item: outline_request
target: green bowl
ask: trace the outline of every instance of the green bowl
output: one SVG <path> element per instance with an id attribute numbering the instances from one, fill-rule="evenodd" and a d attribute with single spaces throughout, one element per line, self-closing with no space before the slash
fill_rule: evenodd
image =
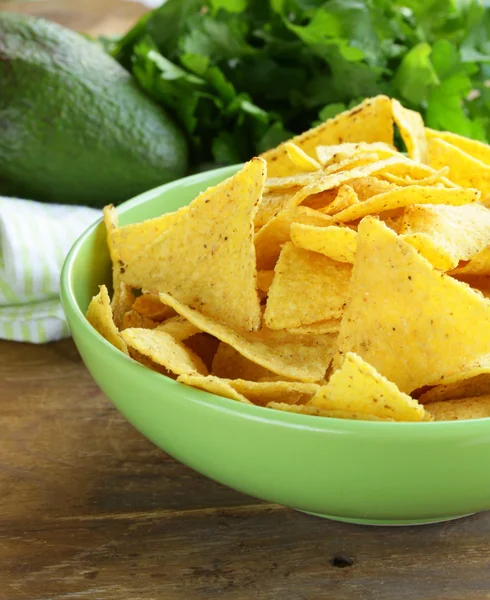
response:
<path id="1" fill-rule="evenodd" d="M 252 496 L 325 517 L 353 522 L 379 524 L 415 524 L 451 519 L 490 508 L 490 419 L 455 422 L 418 423 L 363 422 L 298 415 L 243 404 L 186 386 L 148 369 L 119 352 L 95 331 L 84 316 L 89 302 L 101 283 L 110 281 L 110 265 L 103 224 L 99 222 L 86 231 L 75 244 L 66 259 L 61 278 L 61 297 L 74 340 L 87 367 L 102 390 L 137 429 L 169 454 L 210 478 Z M 192 176 L 163 186 L 125 203 L 118 208 L 121 224 L 136 222 L 174 210 L 190 202 L 199 192 L 233 174 L 240 167 L 228 167 Z"/>

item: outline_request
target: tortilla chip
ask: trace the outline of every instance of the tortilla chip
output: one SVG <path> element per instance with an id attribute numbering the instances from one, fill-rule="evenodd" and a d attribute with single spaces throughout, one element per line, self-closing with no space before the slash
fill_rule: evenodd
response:
<path id="1" fill-rule="evenodd" d="M 466 263 L 459 266 L 452 271 L 451 270 L 451 275 L 474 275 L 481 276 L 490 275 L 490 245 L 487 245 L 478 252 Z"/>
<path id="2" fill-rule="evenodd" d="M 400 391 L 396 385 L 381 375 L 374 368 L 355 353 L 347 352 L 341 368 L 334 372 L 326 386 L 322 386 L 311 400 L 310 404 L 323 410 L 340 410 L 352 412 L 365 413 L 381 418 L 389 418 L 398 421 L 422 421 L 425 417 L 424 407 L 415 400 Z"/>
<path id="3" fill-rule="evenodd" d="M 384 142 L 393 146 L 393 119 L 390 99 L 385 96 L 378 96 L 366 100 L 353 109 L 346 111 L 310 130 L 292 138 L 294 143 L 310 156 L 314 156 L 316 147 L 322 145 L 339 144 L 345 142 Z M 287 155 L 285 142 L 277 147 L 266 152 L 261 155 L 267 162 L 268 173 L 270 177 L 278 177 L 291 173 L 291 163 Z"/>
<path id="4" fill-rule="evenodd" d="M 193 374 L 183 374 L 178 377 L 177 381 L 210 393 L 247 404 L 252 404 L 249 400 L 235 390 L 225 381 L 212 375 L 204 376 Z"/>
<path id="5" fill-rule="evenodd" d="M 152 330 L 137 328 L 122 330 L 121 335 L 128 347 L 133 349 L 147 357 L 157 364 L 161 365 L 173 373 L 178 375 L 185 374 L 193 374 L 198 373 L 204 375 L 208 374 L 207 368 L 201 359 L 183 344 L 175 340 L 172 336 L 165 332 L 157 329 Z"/>
<path id="6" fill-rule="evenodd" d="M 334 188 L 329 190 L 308 196 L 301 205 L 320 211 L 323 215 L 329 205 L 334 201 L 338 194 L 338 188 Z"/>
<path id="7" fill-rule="evenodd" d="M 134 348 L 129 348 L 129 354 L 132 359 L 139 363 L 146 368 L 166 376 L 173 379 L 176 379 L 176 375 L 169 371 L 161 365 L 155 363 L 148 357 L 138 352 Z"/>
<path id="8" fill-rule="evenodd" d="M 170 295 L 162 293 L 160 297 L 163 302 L 168 304 L 199 328 L 233 347 L 243 356 L 275 373 L 291 379 L 308 382 L 316 382 L 322 380 L 331 361 L 335 346 L 335 336 L 328 335 L 320 336 L 293 336 L 286 333 L 274 332 L 266 328 L 256 333 L 238 333 L 226 325 L 207 317 L 193 309 L 184 305 Z"/>
<path id="9" fill-rule="evenodd" d="M 147 317 L 156 321 L 162 321 L 175 315 L 175 311 L 172 311 L 172 309 L 161 302 L 157 294 L 145 293 L 135 299 L 132 308 L 142 316 Z"/>
<path id="10" fill-rule="evenodd" d="M 292 328 L 317 322 L 341 317 L 346 300 L 352 266 L 337 262 L 318 253 L 295 247 L 291 242 L 286 242 L 283 247 L 275 269 L 275 275 L 268 293 L 268 298 L 263 320 L 268 327 L 275 330 L 279 329 Z"/>
<path id="11" fill-rule="evenodd" d="M 480 195 L 478 190 L 472 189 L 454 188 L 454 189 L 430 187 L 413 185 L 394 189 L 383 194 L 380 194 L 360 203 L 354 205 L 340 212 L 335 215 L 335 221 L 344 222 L 356 220 L 371 214 L 376 214 L 390 210 L 407 207 L 416 204 L 449 204 L 457 206 L 474 202 L 479 199 Z"/>
<path id="12" fill-rule="evenodd" d="M 279 213 L 285 209 L 293 196 L 300 188 L 296 186 L 282 190 L 265 190 L 263 194 L 261 202 L 259 204 L 257 212 L 254 219 L 254 228 L 257 229 L 264 226 Z"/>
<path id="13" fill-rule="evenodd" d="M 398 187 L 394 184 L 374 176 L 368 176 L 355 179 L 349 182 L 349 186 L 353 189 L 357 196 L 358 201 L 365 201 L 373 196 L 387 192 L 397 188 Z M 357 202 L 351 202 L 348 206 L 355 204 Z M 341 208 L 341 210 L 348 207 L 346 206 Z"/>
<path id="14" fill-rule="evenodd" d="M 276 375 L 273 372 L 243 356 L 231 346 L 225 343 L 220 342 L 213 360 L 211 372 L 218 377 L 228 379 L 242 379 L 251 381 L 268 380 Z"/>
<path id="15" fill-rule="evenodd" d="M 435 421 L 463 420 L 486 418 L 490 417 L 490 395 L 486 395 L 472 398 L 465 398 L 451 401 L 435 402 L 429 405 L 428 410 Z"/>
<path id="16" fill-rule="evenodd" d="M 311 182 L 302 187 L 291 197 L 286 206 L 291 207 L 301 204 L 308 196 L 337 187 L 352 180 L 361 178 L 388 170 L 392 169 L 397 164 L 407 168 L 407 163 L 410 159 L 401 155 L 374 162 L 370 164 L 349 170 L 331 174 L 325 174 L 321 171 L 310 174 Z"/>
<path id="17" fill-rule="evenodd" d="M 323 254 L 335 261 L 346 263 L 353 263 L 356 247 L 357 232 L 347 227 L 331 226 L 323 227 L 319 227 L 297 223 L 292 223 L 290 231 L 291 239 L 296 247 Z"/>
<path id="18" fill-rule="evenodd" d="M 464 187 L 475 188 L 481 191 L 486 197 L 490 192 L 490 166 L 481 161 L 471 156 L 459 148 L 439 138 L 432 138 L 429 142 L 428 150 L 429 152 L 429 163 L 434 169 L 439 169 L 445 166 L 449 166 L 449 170 L 448 178 L 455 183 Z"/>
<path id="19" fill-rule="evenodd" d="M 163 331 L 172 336 L 176 340 L 180 342 L 183 341 L 199 332 L 198 328 L 186 319 L 178 315 L 177 315 L 158 325 L 158 331 Z"/>
<path id="20" fill-rule="evenodd" d="M 420 179 L 414 179 L 406 175 L 395 175 L 391 173 L 384 173 L 381 175 L 382 179 L 400 186 L 413 185 L 429 185 L 431 186 L 439 184 L 443 184 L 443 186 L 451 188 L 458 187 L 455 183 L 451 182 L 446 176 L 449 172 L 449 167 L 446 166 L 437 171 L 432 174 Z"/>
<path id="21" fill-rule="evenodd" d="M 183 342 L 187 348 L 188 348 L 202 360 L 210 373 L 212 370 L 212 366 L 218 347 L 221 342 L 207 333 L 200 332 L 184 339 Z"/>
<path id="22" fill-rule="evenodd" d="M 321 168 L 321 165 L 313 158 L 309 156 L 300 148 L 292 142 L 286 142 L 285 147 L 287 154 L 289 158 L 295 166 L 302 171 L 310 172 L 315 171 Z"/>
<path id="23" fill-rule="evenodd" d="M 122 318 L 121 330 L 129 328 L 143 328 L 152 329 L 157 327 L 159 323 L 147 317 L 143 316 L 135 310 L 131 309 L 125 313 Z"/>
<path id="24" fill-rule="evenodd" d="M 363 154 L 376 154 L 379 159 L 395 155 L 399 152 L 390 145 L 383 142 L 375 142 L 369 143 L 361 142 L 359 143 L 346 143 L 334 145 L 320 146 L 316 147 L 316 154 L 319 162 L 324 166 L 341 162 L 346 159 Z"/>
<path id="25" fill-rule="evenodd" d="M 130 261 L 123 276 L 127 283 L 151 292 L 164 291 L 172 294 L 182 302 L 197 307 L 206 315 L 217 318 L 235 328 L 252 331 L 258 329 L 261 323 L 260 303 L 256 288 L 256 263 L 253 239 L 253 218 L 260 200 L 265 177 L 265 163 L 260 159 L 253 159 L 237 174 L 200 194 L 189 206 L 189 210 L 181 215 L 150 247 Z M 239 279 L 240 285 L 234 284 Z"/>
<path id="26" fill-rule="evenodd" d="M 474 159 L 478 160 L 490 166 L 490 147 L 488 144 L 453 133 L 434 130 L 426 127 L 425 131 L 427 140 L 440 139 L 458 148 L 469 155 Z"/>
<path id="27" fill-rule="evenodd" d="M 458 370 L 488 351 L 490 335 L 490 304 L 468 286 L 436 270 L 411 246 L 373 216 L 361 220 L 358 230 L 357 248 L 349 292 L 350 300 L 345 309 L 341 324 L 338 345 L 340 353 L 355 352 L 405 393 L 435 382 L 450 373 Z"/>
<path id="28" fill-rule="evenodd" d="M 269 290 L 271 284 L 274 277 L 274 270 L 262 270 L 257 272 L 257 286 L 259 290 L 267 294 Z"/>
<path id="29" fill-rule="evenodd" d="M 322 212 L 328 215 L 334 215 L 339 212 L 359 202 L 358 195 L 350 185 L 345 184 L 340 186 L 333 201 L 329 205 L 324 208 Z"/>
<path id="30" fill-rule="evenodd" d="M 262 270 L 269 270 L 273 269 L 280 254 L 282 245 L 286 242 L 290 240 L 290 230 L 291 224 L 296 222 L 300 223 L 323 226 L 332 224 L 335 221 L 330 217 L 310 208 L 301 206 L 290 209 L 281 212 L 256 233 L 254 238 L 257 265 L 257 269 Z"/>
<path id="31" fill-rule="evenodd" d="M 442 380 L 443 383 L 435 386 L 420 395 L 420 402 L 425 404 L 437 401 L 449 400 L 490 394 L 490 356 L 486 355 L 470 364 L 465 366 L 462 370 L 447 377 Z"/>
<path id="32" fill-rule="evenodd" d="M 174 212 L 167 213 L 155 218 L 150 219 L 118 228 L 112 232 L 112 244 L 117 254 L 117 257 L 120 262 L 120 266 L 124 268 L 133 258 L 141 253 L 160 237 L 160 235 L 185 213 L 190 209 L 187 205 Z"/>
<path id="33" fill-rule="evenodd" d="M 120 282 L 117 294 L 115 290 L 111 304 L 114 322 L 119 329 L 121 327 L 124 315 L 129 311 L 130 311 L 135 299 L 132 288 L 125 283 Z"/>
<path id="34" fill-rule="evenodd" d="M 113 236 L 118 228 L 118 216 L 114 205 L 110 204 L 103 208 L 103 217 L 106 230 L 106 235 L 107 243 L 112 264 L 112 273 L 113 295 L 111 305 L 115 318 L 116 327 L 120 326 L 123 314 L 131 307 L 126 305 L 127 293 L 131 293 L 131 288 L 121 284 L 121 278 L 120 267 L 118 259 L 118 254 L 113 242 Z M 121 300 L 121 294 L 124 294 L 125 298 Z"/>
<path id="35" fill-rule="evenodd" d="M 303 404 L 310 400 L 320 387 L 318 384 L 286 381 L 273 381 L 265 382 L 249 381 L 241 379 L 227 380 L 227 383 L 234 389 L 256 405 L 264 406 L 271 402 L 280 402 L 290 404 Z"/>
<path id="36" fill-rule="evenodd" d="M 110 343 L 126 355 L 129 355 L 127 346 L 113 320 L 111 305 L 107 289 L 104 284 L 99 287 L 99 293 L 93 297 L 87 309 L 86 318 L 97 331 L 101 335 Z"/>
<path id="37" fill-rule="evenodd" d="M 296 335 L 307 335 L 311 334 L 316 335 L 322 335 L 332 333 L 338 333 L 340 328 L 340 319 L 329 319 L 331 320 L 322 321 L 305 325 L 301 325 L 295 328 L 288 328 L 285 330 L 289 333 Z"/>
<path id="38" fill-rule="evenodd" d="M 266 407 L 296 414 L 303 414 L 311 416 L 317 416 L 331 418 L 374 421 L 393 421 L 393 419 L 385 418 L 379 418 L 369 414 L 350 411 L 338 410 L 324 410 L 311 405 L 291 404 L 276 402 L 269 402 Z"/>
<path id="39" fill-rule="evenodd" d="M 400 224 L 400 233 L 404 235 L 405 240 L 415 246 L 419 252 L 437 268 L 443 270 L 450 270 L 456 267 L 461 260 L 466 261 L 472 258 L 490 242 L 490 210 L 477 203 L 460 206 L 436 205 L 420 205 L 407 208 Z"/>
<path id="40" fill-rule="evenodd" d="M 408 156 L 414 160 L 419 162 L 426 163 L 428 159 L 427 150 L 427 143 L 422 116 L 417 112 L 403 107 L 398 100 L 392 99 L 392 105 L 394 120 L 399 129 L 402 138 L 407 149 Z"/>

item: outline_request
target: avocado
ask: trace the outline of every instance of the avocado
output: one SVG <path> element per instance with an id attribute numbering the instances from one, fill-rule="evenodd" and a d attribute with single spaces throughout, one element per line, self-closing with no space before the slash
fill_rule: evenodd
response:
<path id="1" fill-rule="evenodd" d="M 185 137 L 167 114 L 138 88 L 131 75 L 97 44 L 76 33 L 54 23 L 34 17 L 3 12 L 0 16 L 0 193 L 42 201 L 99 206 L 123 201 L 139 193 L 184 175 L 187 168 L 187 145 Z"/>

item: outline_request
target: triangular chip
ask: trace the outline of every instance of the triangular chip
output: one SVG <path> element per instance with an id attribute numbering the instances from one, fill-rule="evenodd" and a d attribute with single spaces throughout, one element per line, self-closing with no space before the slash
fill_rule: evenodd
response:
<path id="1" fill-rule="evenodd" d="M 343 315 L 338 342 L 339 351 L 344 354 L 351 352 L 357 353 L 380 373 L 396 384 L 401 391 L 408 392 L 439 380 L 444 376 L 461 368 L 490 350 L 490 303 L 468 286 L 436 270 L 411 246 L 382 223 L 374 218 L 369 217 L 362 220 L 358 229 L 357 248 L 349 293 L 350 298 Z"/>
<path id="2" fill-rule="evenodd" d="M 300 135 L 296 136 L 290 140 L 310 156 L 314 156 L 316 147 L 322 145 L 339 144 L 345 142 L 375 142 L 380 141 L 393 145 L 393 121 L 391 103 L 389 98 L 385 96 L 378 96 L 366 100 L 359 105 L 348 111 L 342 113 L 320 125 Z M 284 143 L 275 148 L 266 152 L 261 155 L 267 162 L 269 176 L 277 177 L 290 173 L 291 163 Z"/>
<path id="3" fill-rule="evenodd" d="M 346 301 L 351 271 L 351 266 L 331 259 L 318 253 L 295 247 L 291 242 L 287 242 L 283 247 L 275 269 L 275 275 L 268 293 L 268 298 L 264 318 L 266 325 L 273 330 L 291 328 L 340 317 Z"/>
<path id="4" fill-rule="evenodd" d="M 323 410 L 340 410 L 353 412 L 366 413 L 381 418 L 389 418 L 398 421 L 420 421 L 425 419 L 424 407 L 415 400 L 398 389 L 396 385 L 378 373 L 374 368 L 355 353 L 348 352 L 340 368 L 334 372 L 326 386 L 322 386 L 311 400 L 310 404 Z"/>
<path id="5" fill-rule="evenodd" d="M 422 116 L 417 112 L 403 107 L 398 100 L 392 98 L 392 104 L 394 120 L 400 131 L 401 136 L 406 146 L 409 157 L 418 162 L 426 163 L 428 158 L 427 153 L 427 143 Z"/>
<path id="6" fill-rule="evenodd" d="M 426 407 L 435 421 L 462 420 L 486 418 L 490 417 L 490 395 L 460 399 L 451 401 L 435 402 Z"/>
<path id="7" fill-rule="evenodd" d="M 130 261 L 123 275 L 124 281 L 135 287 L 141 287 L 151 292 L 164 291 L 173 295 L 182 302 L 200 309 L 206 315 L 217 318 L 235 328 L 252 331 L 259 328 L 261 321 L 260 305 L 256 287 L 256 270 L 255 249 L 253 243 L 253 219 L 260 199 L 265 178 L 265 163 L 260 159 L 254 159 L 234 176 L 200 194 L 168 229 L 148 248 Z"/>
<path id="8" fill-rule="evenodd" d="M 473 158 L 478 160 L 490 166 L 490 147 L 488 144 L 453 133 L 445 131 L 438 131 L 428 128 L 425 129 L 427 140 L 440 139 L 457 147 L 464 152 L 468 154 Z"/>
<path id="9" fill-rule="evenodd" d="M 203 315 L 195 310 L 186 306 L 167 294 L 161 293 L 160 297 L 163 302 L 169 305 L 199 328 L 233 347 L 243 356 L 275 373 L 290 379 L 308 382 L 316 382 L 322 380 L 331 361 L 335 347 L 335 335 L 315 336 L 293 336 L 284 332 L 274 332 L 266 328 L 256 333 L 238 333 L 227 326 Z"/>
<path id="10" fill-rule="evenodd" d="M 177 341 L 168 333 L 154 329 L 151 330 L 138 328 L 122 330 L 121 335 L 128 347 L 133 349 L 147 357 L 157 364 L 164 366 L 167 370 L 177 375 L 198 373 L 204 375 L 208 374 L 207 368 L 200 358 L 182 343 Z"/>
<path id="11" fill-rule="evenodd" d="M 478 201 L 480 194 L 477 189 L 453 188 L 453 189 L 412 185 L 414 186 L 399 187 L 390 191 L 374 196 L 363 202 L 354 205 L 336 214 L 334 219 L 340 222 L 346 222 L 356 220 L 371 214 L 376 214 L 390 210 L 407 207 L 416 204 L 441 204 L 460 205 Z"/>
<path id="12" fill-rule="evenodd" d="M 158 321 L 162 321 L 175 315 L 175 311 L 161 302 L 157 294 L 143 294 L 135 299 L 132 308 L 142 316 Z"/>
<path id="13" fill-rule="evenodd" d="M 212 375 L 204 376 L 193 374 L 183 374 L 178 377 L 177 381 L 213 394 L 238 401 L 247 404 L 251 404 L 251 402 L 229 385 L 226 381 Z"/>
<path id="14" fill-rule="evenodd" d="M 420 396 L 419 401 L 424 404 L 429 404 L 433 402 L 447 401 L 457 399 L 469 397 L 473 397 L 490 394 L 490 369 L 488 365 L 486 372 L 444 385 L 438 385 L 428 390 Z"/>
<path id="15" fill-rule="evenodd" d="M 451 275 L 455 275 L 459 276 L 466 275 L 472 275 L 481 276 L 490 275 L 490 245 L 487 245 L 476 254 L 465 264 L 460 265 L 451 272 Z"/>
<path id="16" fill-rule="evenodd" d="M 315 406 L 298 404 L 290 404 L 283 402 L 268 402 L 267 408 L 278 410 L 295 414 L 301 414 L 311 416 L 317 416 L 331 418 L 374 421 L 393 421 L 393 419 L 387 418 L 380 418 L 369 414 L 352 411 L 340 410 L 324 410 Z"/>
<path id="17" fill-rule="evenodd" d="M 177 315 L 168 319 L 161 324 L 158 325 L 158 331 L 163 331 L 172 336 L 176 340 L 180 342 L 183 341 L 199 332 L 198 328 L 183 317 Z"/>
<path id="18" fill-rule="evenodd" d="M 337 334 L 340 328 L 340 319 L 331 319 L 322 321 L 300 326 L 295 328 L 287 328 L 286 331 L 291 334 L 298 335 L 321 335 L 328 334 L 332 333 Z"/>
<path id="19" fill-rule="evenodd" d="M 336 261 L 346 263 L 353 263 L 356 247 L 357 232 L 347 227 L 332 226 L 322 227 L 317 227 L 313 225 L 306 225 L 298 223 L 292 223 L 290 231 L 291 239 L 296 247 L 320 253 Z"/>
<path id="20" fill-rule="evenodd" d="M 287 381 L 275 381 L 263 382 L 249 381 L 240 379 L 226 381 L 234 389 L 255 404 L 264 406 L 271 402 L 283 402 L 289 404 L 303 404 L 309 401 L 318 390 L 320 386 L 318 384 Z"/>
<path id="21" fill-rule="evenodd" d="M 374 142 L 370 143 L 362 142 L 357 143 L 344 143 L 335 145 L 321 146 L 316 146 L 316 154 L 319 161 L 323 166 L 341 162 L 349 158 L 363 154 L 368 154 L 375 153 L 379 159 L 388 157 L 397 154 L 397 150 L 388 144 L 381 142 Z"/>
<path id="22" fill-rule="evenodd" d="M 282 245 L 286 242 L 290 240 L 290 227 L 293 222 L 322 226 L 334 223 L 332 218 L 308 207 L 301 206 L 285 210 L 280 212 L 255 234 L 254 240 L 256 253 L 257 269 L 262 270 L 268 270 L 273 269 L 280 254 Z"/>
<path id="23" fill-rule="evenodd" d="M 286 151 L 288 156 L 296 168 L 300 169 L 302 171 L 310 172 L 315 171 L 321 168 L 321 165 L 313 158 L 309 156 L 298 146 L 292 142 L 286 142 L 285 145 Z"/>
<path id="24" fill-rule="evenodd" d="M 345 184 L 340 186 L 336 195 L 335 199 L 327 206 L 322 210 L 325 214 L 330 215 L 334 215 L 339 212 L 359 202 L 358 196 L 354 189 L 349 185 Z"/>
<path id="25" fill-rule="evenodd" d="M 382 179 L 400 186 L 415 185 L 422 185 L 426 186 L 431 185 L 441 184 L 445 187 L 451 188 L 458 187 L 455 183 L 449 180 L 446 176 L 449 172 L 449 167 L 444 167 L 423 178 L 413 178 L 406 174 L 404 175 L 396 175 L 392 173 L 384 173 L 381 175 Z"/>
<path id="26" fill-rule="evenodd" d="M 368 177 L 363 177 L 350 181 L 348 185 L 353 189 L 357 196 L 357 201 L 365 201 L 373 196 L 387 192 L 397 188 L 398 187 L 394 184 L 374 176 L 366 176 Z M 350 202 L 347 206 L 339 207 L 341 208 L 335 212 L 339 212 L 347 207 L 358 203 L 356 202 Z"/>
<path id="27" fill-rule="evenodd" d="M 436 268 L 447 271 L 456 267 L 460 261 L 466 261 L 472 258 L 490 242 L 490 210 L 478 203 L 459 206 L 439 205 L 419 205 L 408 207 L 400 223 L 399 232 L 404 235 L 406 241 L 415 246 Z"/>
<path id="28" fill-rule="evenodd" d="M 128 350 L 127 346 L 114 322 L 113 317 L 110 300 L 107 289 L 105 285 L 101 285 L 98 294 L 93 297 L 88 307 L 86 315 L 87 319 L 96 330 L 109 342 L 123 353 L 128 355 Z"/>
<path id="29" fill-rule="evenodd" d="M 445 166 L 449 166 L 449 171 L 448 178 L 455 183 L 461 186 L 479 189 L 486 197 L 490 192 L 490 166 L 468 154 L 459 148 L 442 139 L 434 138 L 429 141 L 429 163 L 434 169 L 439 169 Z"/>

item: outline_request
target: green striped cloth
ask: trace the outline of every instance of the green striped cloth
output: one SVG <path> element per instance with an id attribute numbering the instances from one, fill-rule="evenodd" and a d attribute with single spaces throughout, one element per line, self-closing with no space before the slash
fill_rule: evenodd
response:
<path id="1" fill-rule="evenodd" d="M 100 211 L 85 207 L 53 205 L 11 198 L 0 197 L 0 338 L 15 341 L 42 343 L 69 337 L 69 330 L 59 298 L 59 283 L 61 268 L 65 257 L 78 236 L 101 215 Z"/>

